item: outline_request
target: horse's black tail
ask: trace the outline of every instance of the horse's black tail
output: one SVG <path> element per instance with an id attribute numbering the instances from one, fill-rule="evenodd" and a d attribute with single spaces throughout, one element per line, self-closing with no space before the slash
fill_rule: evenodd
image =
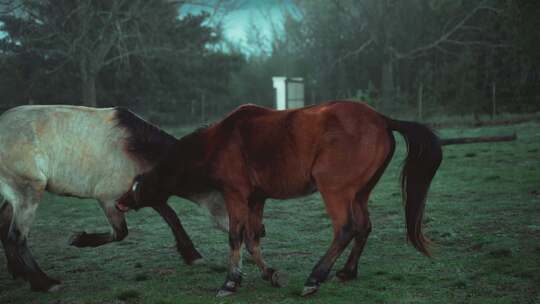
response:
<path id="1" fill-rule="evenodd" d="M 425 255 L 431 256 L 427 246 L 428 241 L 424 236 L 422 232 L 422 223 L 427 193 L 432 180 L 442 160 L 442 151 L 439 139 L 428 127 L 418 123 L 394 120 L 387 118 L 389 129 L 399 132 L 405 139 L 408 151 L 402 172 L 401 177 L 402 196 L 405 203 L 405 207 L 407 234 L 409 240 L 415 248 Z"/>

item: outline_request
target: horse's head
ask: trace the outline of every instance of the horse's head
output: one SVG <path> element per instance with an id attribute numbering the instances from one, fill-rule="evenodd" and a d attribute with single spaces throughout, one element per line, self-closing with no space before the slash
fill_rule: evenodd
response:
<path id="1" fill-rule="evenodd" d="M 117 200 L 116 207 L 119 211 L 126 212 L 132 209 L 137 210 L 144 207 L 150 207 L 166 203 L 168 196 L 163 193 L 160 189 L 160 185 L 156 184 L 151 175 L 137 175 L 134 179 L 130 190 L 125 193 Z"/>

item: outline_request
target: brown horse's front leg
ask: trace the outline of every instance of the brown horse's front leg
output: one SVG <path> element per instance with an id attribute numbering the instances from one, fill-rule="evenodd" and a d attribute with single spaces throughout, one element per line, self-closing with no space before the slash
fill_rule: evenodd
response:
<path id="1" fill-rule="evenodd" d="M 230 249 L 229 264 L 229 270 L 224 283 L 219 290 L 216 296 L 221 297 L 230 295 L 237 291 L 241 283 L 243 275 L 241 268 L 242 264 L 241 249 L 243 242 L 244 232 L 247 225 L 249 210 L 248 212 L 247 200 L 242 196 L 237 193 L 229 193 L 224 195 L 229 216 L 229 245 Z"/>
<path id="2" fill-rule="evenodd" d="M 166 221 L 174 235 L 177 245 L 177 249 L 183 258 L 185 262 L 189 265 L 202 258 L 201 254 L 196 250 L 191 239 L 184 229 L 177 215 L 173 209 L 167 204 L 157 206 L 153 206 L 153 209 L 160 214 L 165 221 Z"/>
<path id="3" fill-rule="evenodd" d="M 270 282 L 273 287 L 281 287 L 287 285 L 287 277 L 275 269 L 267 266 L 263 258 L 260 246 L 260 241 L 266 232 L 263 223 L 262 225 L 263 218 L 264 200 L 254 200 L 249 203 L 250 210 L 248 224 L 245 230 L 245 238 L 246 248 L 253 258 L 261 273 L 262 279 Z"/>

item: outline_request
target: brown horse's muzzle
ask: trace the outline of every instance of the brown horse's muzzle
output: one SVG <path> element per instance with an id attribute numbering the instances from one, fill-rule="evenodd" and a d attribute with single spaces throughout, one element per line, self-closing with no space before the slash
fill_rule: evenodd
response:
<path id="1" fill-rule="evenodd" d="M 118 211 L 122 212 L 126 212 L 130 210 L 131 208 L 129 203 L 127 203 L 131 196 L 130 192 L 126 192 L 124 195 L 117 200 L 115 206 Z"/>
<path id="2" fill-rule="evenodd" d="M 139 181 L 136 180 L 133 184 L 130 190 L 125 193 L 117 200 L 116 205 L 116 209 L 121 212 L 126 212 L 130 210 L 131 209 L 135 209 L 135 210 L 139 209 L 137 202 L 139 191 Z"/>

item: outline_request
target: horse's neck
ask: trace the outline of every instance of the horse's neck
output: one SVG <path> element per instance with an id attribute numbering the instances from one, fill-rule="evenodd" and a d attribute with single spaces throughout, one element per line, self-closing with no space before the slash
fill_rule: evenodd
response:
<path id="1" fill-rule="evenodd" d="M 193 170 L 196 170 L 198 166 L 202 165 L 207 155 L 210 151 L 207 149 L 209 141 L 209 134 L 207 130 L 199 130 L 183 137 L 175 143 L 174 148 L 176 155 L 172 156 L 178 161 L 182 161 L 188 167 Z"/>

